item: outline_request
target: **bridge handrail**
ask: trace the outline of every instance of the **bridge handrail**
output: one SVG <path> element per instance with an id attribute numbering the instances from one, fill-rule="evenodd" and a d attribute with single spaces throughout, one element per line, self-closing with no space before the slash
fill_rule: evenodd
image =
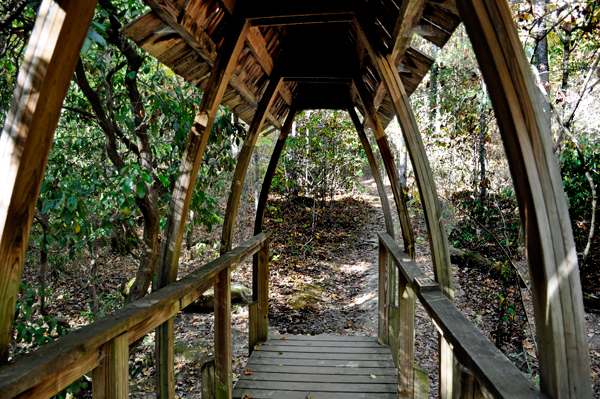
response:
<path id="1" fill-rule="evenodd" d="M 114 340 L 120 340 L 120 346 L 125 348 L 121 353 L 126 353 L 127 345 L 136 341 L 177 314 L 181 310 L 190 304 L 209 288 L 215 284 L 219 273 L 238 264 L 247 257 L 256 253 L 268 244 L 269 232 L 263 232 L 250 239 L 231 251 L 204 265 L 185 277 L 139 300 L 129 304 L 112 314 L 102 318 L 9 364 L 0 367 L 0 398 L 25 397 L 49 397 L 56 394 L 83 375 L 101 365 L 103 360 L 115 349 L 105 346 Z"/>
<path id="2" fill-rule="evenodd" d="M 404 284 L 409 285 L 411 290 L 417 295 L 421 303 L 445 339 L 449 342 L 458 361 L 470 371 L 487 392 L 495 398 L 513 399 L 524 398 L 548 398 L 527 379 L 514 364 L 509 361 L 502 352 L 479 331 L 473 324 L 443 293 L 437 283 L 424 273 L 412 259 L 402 251 L 391 236 L 384 232 L 378 233 L 380 250 L 385 258 L 389 255 L 399 271 L 399 288 Z M 405 366 L 411 369 L 406 372 L 412 372 L 412 364 Z M 380 262 L 388 262 L 380 256 Z M 411 329 L 414 338 L 414 322 Z M 403 373 L 399 365 L 399 376 Z M 398 313 L 403 314 L 402 308 Z"/>

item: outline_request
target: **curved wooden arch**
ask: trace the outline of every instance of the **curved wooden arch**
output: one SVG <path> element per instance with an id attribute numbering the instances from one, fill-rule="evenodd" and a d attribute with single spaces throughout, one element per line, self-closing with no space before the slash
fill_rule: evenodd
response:
<path id="1" fill-rule="evenodd" d="M 238 158 L 233 178 L 224 219 L 221 243 L 221 254 L 231 250 L 233 239 L 233 227 L 237 214 L 237 210 L 242 190 L 248 167 L 262 124 L 279 88 L 283 82 L 282 77 L 273 74 L 263 95 L 246 136 Z"/>
<path id="2" fill-rule="evenodd" d="M 540 365 L 540 385 L 543 392 L 554 398 L 591 398 L 590 371 L 583 304 L 577 258 L 560 171 L 553 153 L 550 133 L 539 98 L 539 94 L 506 0 L 466 0 L 457 2 L 459 14 L 464 22 L 488 88 L 500 128 L 514 183 L 522 222 L 526 233 L 526 248 L 532 283 Z"/>

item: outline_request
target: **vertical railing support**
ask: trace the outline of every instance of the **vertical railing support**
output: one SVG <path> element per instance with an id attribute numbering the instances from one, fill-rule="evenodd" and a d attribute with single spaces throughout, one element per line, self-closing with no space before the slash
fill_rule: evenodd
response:
<path id="1" fill-rule="evenodd" d="M 174 399 L 175 388 L 174 369 L 174 318 L 171 318 L 164 323 L 156 328 L 155 333 L 156 337 L 155 340 L 156 348 L 161 348 L 159 353 L 156 358 L 156 377 L 157 399 Z"/>
<path id="2" fill-rule="evenodd" d="M 388 283 L 388 255 L 385 246 L 379 241 L 379 267 L 378 271 L 379 275 L 378 284 L 378 343 L 387 345 L 389 342 L 389 306 Z"/>
<path id="3" fill-rule="evenodd" d="M 216 399 L 230 399 L 232 396 L 232 378 L 231 359 L 232 355 L 231 344 L 231 302 L 230 269 L 225 269 L 219 273 L 218 280 L 215 285 L 215 354 L 215 395 Z"/>
<path id="4" fill-rule="evenodd" d="M 98 367 L 92 370 L 93 399 L 127 398 L 129 395 L 129 370 L 128 366 L 129 354 L 129 334 L 126 332 L 110 340 L 104 346 L 105 356 Z"/>
<path id="5" fill-rule="evenodd" d="M 251 354 L 255 344 L 259 342 L 265 342 L 268 338 L 268 300 L 269 294 L 268 290 L 269 282 L 269 240 L 267 239 L 259 251 L 254 255 L 253 264 L 253 301 L 250 305 L 249 312 L 249 350 Z"/>
<path id="6" fill-rule="evenodd" d="M 398 287 L 398 304 L 399 324 L 398 347 L 398 390 L 399 398 L 413 399 L 414 395 L 414 356 L 415 334 L 415 293 L 407 282 L 403 274 L 399 272 Z"/>

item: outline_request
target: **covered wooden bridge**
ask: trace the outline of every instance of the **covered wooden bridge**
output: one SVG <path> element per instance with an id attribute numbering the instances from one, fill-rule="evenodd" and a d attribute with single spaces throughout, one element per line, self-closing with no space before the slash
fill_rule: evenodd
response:
<path id="1" fill-rule="evenodd" d="M 213 284 L 216 289 L 214 379 L 207 379 L 216 397 L 298 397 L 333 398 L 422 397 L 414 369 L 414 301 L 417 296 L 440 330 L 440 398 L 488 396 L 507 399 L 530 397 L 591 398 L 590 373 L 577 259 L 562 184 L 536 88 L 506 0 L 146 0 L 152 10 L 123 29 L 126 36 L 204 92 L 180 168 L 162 242 L 160 290 L 13 363 L 0 366 L 0 398 L 52 396 L 91 369 L 94 398 L 123 398 L 128 396 L 128 345 L 156 328 L 158 389 L 159 398 L 174 398 L 173 353 L 173 316 Z M 269 346 L 283 352 L 281 339 L 268 336 L 268 235 L 261 227 L 270 182 L 295 115 L 299 110 L 316 108 L 348 110 L 362 141 L 378 185 L 388 231 L 379 235 L 379 342 L 347 343 L 322 337 L 296 348 L 320 347 L 316 352 L 338 355 L 285 372 L 266 366 L 260 378 L 243 378 L 234 390 L 231 383 L 229 272 L 246 256 L 255 255 L 250 325 L 250 348 L 263 345 L 260 359 L 266 360 Z M 512 173 L 526 236 L 527 254 L 532 280 L 541 376 L 539 391 L 453 306 L 453 284 L 447 244 L 434 181 L 408 98 L 431 67 L 434 59 L 410 46 L 414 33 L 442 47 L 462 20 L 466 26 L 492 99 Z M 93 0 L 43 0 L 0 143 L 0 364 L 6 363 L 21 272 L 36 203 L 61 106 L 97 3 Z M 222 256 L 179 281 L 175 281 L 186 216 L 196 175 L 219 104 L 227 107 L 250 125 L 234 175 L 223 228 Z M 413 263 L 413 235 L 383 126 L 397 115 L 410 155 L 426 217 L 435 281 L 431 280 Z M 258 134 L 268 128 L 281 131 L 261 192 L 254 238 L 232 250 L 232 232 L 244 178 Z M 364 128 L 372 127 L 392 187 L 402 229 L 403 252 L 395 242 L 390 209 Z M 380 383 L 361 382 L 373 367 L 384 369 Z M 362 363 L 351 356 L 361 353 L 374 356 L 372 363 Z M 289 357 L 299 367 L 302 356 Z M 256 350 L 249 361 L 260 363 Z M 321 378 L 301 377 L 318 373 Z M 304 353 L 286 347 L 289 353 Z"/>

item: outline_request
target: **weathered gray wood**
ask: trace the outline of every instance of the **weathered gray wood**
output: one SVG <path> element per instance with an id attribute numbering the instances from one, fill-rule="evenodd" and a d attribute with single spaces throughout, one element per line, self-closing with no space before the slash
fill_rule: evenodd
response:
<path id="1" fill-rule="evenodd" d="M 201 392 L 202 390 L 201 399 L 215 399 L 215 364 L 214 359 L 210 361 L 205 363 L 201 367 Z"/>
<path id="2" fill-rule="evenodd" d="M 237 160 L 236 167 L 232 181 L 223 223 L 221 242 L 221 253 L 227 252 L 232 249 L 233 237 L 233 229 L 237 214 L 241 193 L 249 164 L 260 130 L 265 118 L 266 113 L 272 105 L 276 93 L 283 82 L 282 78 L 278 75 L 273 74 L 259 104 L 247 133 L 241 150 Z"/>
<path id="3" fill-rule="evenodd" d="M 321 373 L 303 374 L 290 373 L 286 374 L 280 373 L 260 372 L 254 369 L 252 374 L 244 377 L 244 381 L 267 381 L 290 382 L 332 383 L 353 384 L 396 384 L 397 380 L 396 376 L 392 375 L 378 375 L 375 373 L 368 373 L 363 372 L 359 375 L 346 375 Z M 370 377 L 371 374 L 376 376 L 375 380 Z"/>
<path id="4" fill-rule="evenodd" d="M 93 399 L 125 398 L 129 396 L 129 338 L 127 333 L 123 333 L 105 344 L 105 356 L 98 367 L 94 369 L 92 374 L 93 392 Z"/>
<path id="5" fill-rule="evenodd" d="M 427 371 L 421 367 L 415 364 L 414 369 L 414 390 L 413 399 L 429 399 L 429 380 Z"/>
<path id="6" fill-rule="evenodd" d="M 388 339 L 389 351 L 391 353 L 394 363 L 398 368 L 398 363 L 399 327 L 399 315 L 398 306 L 390 304 L 389 307 L 389 312 L 390 316 L 389 325 Z"/>
<path id="7" fill-rule="evenodd" d="M 288 391 L 293 390 L 298 390 L 310 393 L 311 391 L 332 392 L 340 393 L 345 392 L 355 392 L 384 393 L 395 393 L 397 388 L 395 384 L 368 384 L 328 383 L 319 383 L 281 382 L 277 381 L 267 382 L 263 382 L 240 379 L 236 385 L 237 389 L 250 388 L 276 390 L 284 390 Z"/>
<path id="8" fill-rule="evenodd" d="M 231 360 L 232 356 L 231 341 L 231 300 L 230 293 L 231 275 L 229 270 L 225 269 L 219 273 L 218 280 L 215 285 L 215 330 L 214 334 L 215 364 L 215 399 L 226 399 L 231 398 L 232 393 L 232 371 Z"/>
<path id="9" fill-rule="evenodd" d="M 261 358 L 257 358 L 253 360 L 253 364 L 270 365 L 277 365 L 282 364 L 285 366 L 297 366 L 320 367 L 338 367 L 342 368 L 346 367 L 357 368 L 375 368 L 379 367 L 384 368 L 395 368 L 390 356 L 389 361 L 373 360 L 354 360 L 350 362 L 344 359 L 301 359 L 271 358 L 263 357 Z"/>
<path id="10" fill-rule="evenodd" d="M 340 341 L 340 336 L 336 335 L 323 334 L 315 335 L 314 336 L 297 334 L 298 335 L 290 334 L 269 334 L 269 338 L 271 341 L 281 340 L 282 337 L 286 339 L 283 341 L 293 340 L 308 341 L 312 342 L 325 341 Z M 343 339 L 344 342 L 369 342 L 378 341 L 373 337 L 350 336 L 344 336 Z"/>
<path id="11" fill-rule="evenodd" d="M 341 393 L 331 392 L 313 391 L 309 392 L 305 391 L 277 391 L 253 389 L 236 389 L 234 392 L 234 398 L 244 398 L 247 393 L 249 398 L 256 399 L 279 398 L 283 397 L 286 399 L 305 399 L 309 393 L 313 398 L 324 399 L 396 399 L 398 394 L 392 393 L 351 393 L 345 392 Z"/>
<path id="12" fill-rule="evenodd" d="M 262 233 L 230 252 L 203 266 L 182 279 L 133 303 L 127 305 L 120 310 L 74 332 L 65 340 L 61 340 L 45 345 L 34 352 L 19 359 L 12 364 L 0 366 L 0 397 L 36 397 L 36 392 L 43 392 L 42 397 L 48 397 L 57 393 L 82 375 L 96 367 L 99 363 L 100 351 L 104 344 L 124 332 L 129 331 L 129 343 L 134 342 L 142 336 L 148 333 L 199 297 L 204 291 L 208 282 L 211 286 L 214 278 L 220 271 L 236 264 L 259 249 L 270 233 Z"/>
<path id="13" fill-rule="evenodd" d="M 259 346 L 266 348 L 276 346 L 283 346 L 317 347 L 347 348 L 385 348 L 387 347 L 379 344 L 376 339 L 371 338 L 369 341 L 349 341 L 329 340 L 325 341 L 311 340 L 307 341 L 303 340 L 293 340 L 289 339 L 282 341 L 278 340 L 271 340 L 265 343 L 263 343 Z"/>
<path id="14" fill-rule="evenodd" d="M 248 311 L 248 325 L 249 335 L 248 333 L 249 341 L 249 352 L 250 354 L 254 351 L 254 347 L 259 341 L 257 337 L 258 335 L 257 329 L 258 323 L 256 319 L 258 318 L 258 301 L 254 301 L 249 304 Z"/>
<path id="15" fill-rule="evenodd" d="M 282 355 L 277 352 L 259 351 L 254 351 L 257 355 L 259 359 L 300 359 L 323 360 L 343 360 L 378 361 L 391 360 L 391 356 L 389 350 L 386 350 L 385 353 L 350 353 L 346 352 L 338 353 L 333 352 L 329 353 L 317 352 L 301 352 L 283 351 Z"/>
<path id="16" fill-rule="evenodd" d="M 0 365 L 7 361 L 12 334 L 13 320 L 24 257 L 27 246 L 36 204 L 54 134 L 61 112 L 62 104 L 75 68 L 81 47 L 93 15 L 97 1 L 55 0 L 44 0 L 40 7 L 19 74 L 17 87 L 0 136 L 0 229 Z"/>
<path id="17" fill-rule="evenodd" d="M 263 244 L 262 248 L 257 253 L 258 262 L 257 281 L 255 285 L 258 292 L 258 313 L 256 321 L 257 323 L 257 340 L 263 342 L 268 340 L 268 309 L 269 287 L 269 240 L 267 239 Z"/>
<path id="18" fill-rule="evenodd" d="M 326 347 L 322 346 L 315 346 L 275 345 L 267 345 L 259 344 L 258 346 L 261 353 L 270 352 L 279 352 L 281 351 L 285 354 L 300 353 L 333 354 L 331 353 L 362 354 L 387 354 L 391 351 L 389 348 L 384 346 L 363 348 L 365 347 L 335 346 Z M 315 355 L 315 358 L 319 358 L 319 355 Z"/>
<path id="19" fill-rule="evenodd" d="M 397 372 L 394 367 L 368 368 L 364 367 L 360 368 L 352 367 L 323 367 L 315 366 L 311 367 L 305 366 L 294 366 L 280 367 L 277 365 L 266 365 L 251 363 L 251 370 L 254 372 L 263 372 L 273 374 L 280 373 L 307 374 L 345 375 L 365 375 L 369 376 L 372 374 L 378 376 L 397 376 Z"/>
<path id="20" fill-rule="evenodd" d="M 534 311 L 536 321 L 541 390 L 556 398 L 588 398 L 592 397 L 587 340 L 579 271 L 567 205 L 557 162 L 553 152 L 550 133 L 540 101 L 540 97 L 507 2 L 503 0 L 469 0 L 457 2 L 460 17 L 464 22 L 488 88 L 491 100 L 497 117 L 512 175 L 526 238 L 527 256 L 532 280 Z"/>

